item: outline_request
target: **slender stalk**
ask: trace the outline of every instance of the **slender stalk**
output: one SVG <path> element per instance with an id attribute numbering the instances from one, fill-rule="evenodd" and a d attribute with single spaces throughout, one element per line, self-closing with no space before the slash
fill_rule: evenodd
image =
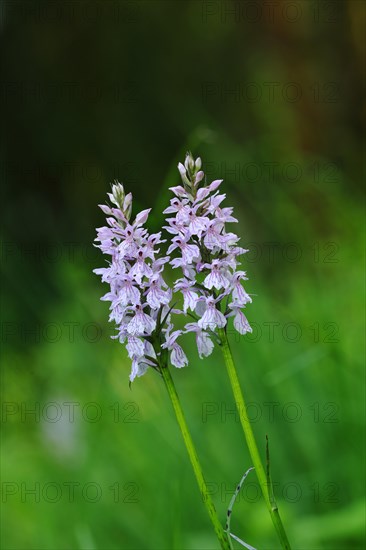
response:
<path id="1" fill-rule="evenodd" d="M 160 369 L 170 398 L 174 409 L 175 413 L 185 444 L 189 456 L 202 497 L 220 544 L 222 550 L 229 550 L 231 548 L 228 537 L 221 524 L 206 484 L 196 450 L 188 428 L 180 402 L 171 374 L 167 366 L 162 366 Z"/>
<path id="2" fill-rule="evenodd" d="M 249 451 L 261 489 L 264 499 L 283 549 L 287 550 L 291 550 L 290 544 L 287 537 L 277 506 L 270 496 L 269 489 L 270 489 L 264 467 L 263 466 L 248 415 L 242 391 L 240 385 L 232 355 L 225 329 L 220 329 L 219 334 L 221 341 L 221 345 L 231 385 L 235 399 L 236 405 L 238 409 L 240 421 L 242 426 Z"/>

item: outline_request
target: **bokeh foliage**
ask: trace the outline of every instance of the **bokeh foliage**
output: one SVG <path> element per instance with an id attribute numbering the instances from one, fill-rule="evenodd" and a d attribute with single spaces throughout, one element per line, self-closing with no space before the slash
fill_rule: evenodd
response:
<path id="1" fill-rule="evenodd" d="M 2 483 L 13 483 L 17 494 L 2 494 L 2 545 L 4 549 L 210 549 L 215 543 L 162 382 L 154 371 L 128 387 L 129 362 L 123 347 L 109 339 L 108 306 L 98 300 L 105 290 L 91 270 L 105 261 L 92 245 L 96 227 L 104 222 L 96 204 L 104 202 L 110 181 L 118 177 L 135 196 L 134 209 L 153 207 L 149 226 L 156 231 L 163 221 L 161 212 L 169 200 L 168 186 L 178 184 L 176 165 L 188 148 L 202 157 L 210 178 L 224 177 L 228 205 L 234 205 L 242 240 L 251 250 L 243 264 L 250 278 L 246 289 L 255 296 L 247 314 L 255 329 L 252 337 L 230 337 L 262 452 L 266 433 L 270 439 L 272 476 L 277 485 L 277 497 L 294 549 L 345 550 L 363 547 L 363 476 L 361 464 L 364 418 L 363 345 L 364 341 L 362 260 L 363 250 L 362 178 L 364 30 L 364 3 L 357 0 L 346 2 L 273 2 L 273 13 L 265 3 L 188 1 L 38 2 L 4 2 L 2 14 L 2 119 L 8 140 L 2 150 L 3 242 L 2 344 L 7 347 L 3 360 Z M 191 338 L 186 339 L 190 367 L 173 373 L 216 505 L 223 519 L 234 486 L 250 464 L 238 420 L 230 411 L 234 405 L 220 352 L 201 362 Z M 256 496 L 254 475 L 234 510 L 233 531 L 257 548 L 274 549 L 277 544 L 264 504 Z M 79 403 L 72 423 L 65 404 L 59 421 L 52 423 L 52 403 Z M 103 492 L 95 503 L 92 485 L 86 496 L 81 492 L 89 482 Z M 24 492 L 39 484 L 40 500 Z M 21 412 L 39 405 L 39 415 Z M 79 483 L 70 499 L 70 483 Z M 60 500 L 56 500 L 57 487 L 63 488 Z M 102 417 L 92 422 L 96 410 Z"/>

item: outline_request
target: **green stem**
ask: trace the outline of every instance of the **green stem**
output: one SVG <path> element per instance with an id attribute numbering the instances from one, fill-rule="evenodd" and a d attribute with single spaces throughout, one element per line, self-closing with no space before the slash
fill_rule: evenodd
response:
<path id="1" fill-rule="evenodd" d="M 231 351 L 225 329 L 220 329 L 219 334 L 221 341 L 223 354 L 235 400 L 238 410 L 241 423 L 250 454 L 266 505 L 268 509 L 273 523 L 276 530 L 283 549 L 287 550 L 291 550 L 290 544 L 280 517 L 277 506 L 270 497 L 266 473 L 263 466 L 250 422 L 248 416 L 244 398 L 241 389 Z"/>
<path id="2" fill-rule="evenodd" d="M 173 406 L 175 413 L 185 444 L 189 456 L 203 500 L 214 528 L 222 550 L 229 550 L 231 548 L 228 537 L 220 522 L 203 475 L 200 463 L 188 428 L 180 402 L 171 374 L 167 366 L 162 366 L 161 372 Z"/>

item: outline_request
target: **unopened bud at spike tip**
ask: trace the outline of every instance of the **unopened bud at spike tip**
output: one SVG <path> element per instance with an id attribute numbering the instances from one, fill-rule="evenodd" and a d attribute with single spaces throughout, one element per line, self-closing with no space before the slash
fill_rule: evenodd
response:
<path id="1" fill-rule="evenodd" d="M 195 162 L 193 156 L 191 152 L 187 152 L 185 160 L 185 166 L 188 172 L 190 173 L 194 173 L 195 167 Z"/>
<path id="2" fill-rule="evenodd" d="M 117 181 L 112 186 L 112 192 L 109 196 L 111 200 L 117 207 L 122 209 L 123 207 L 123 203 L 125 198 L 125 194 L 123 184 L 122 184 Z"/>

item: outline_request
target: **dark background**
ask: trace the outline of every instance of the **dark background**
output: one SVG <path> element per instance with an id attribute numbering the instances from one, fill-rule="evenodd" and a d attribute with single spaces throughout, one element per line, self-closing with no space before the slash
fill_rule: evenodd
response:
<path id="1" fill-rule="evenodd" d="M 104 223 L 97 204 L 105 201 L 110 182 L 118 178 L 134 196 L 134 211 L 153 207 L 148 227 L 157 231 L 170 196 L 168 187 L 179 183 L 176 165 L 188 149 L 201 156 L 209 179 L 224 178 L 223 188 L 240 221 L 236 229 L 250 251 L 243 264 L 250 278 L 247 288 L 255 297 L 247 312 L 254 334 L 230 338 L 262 453 L 266 434 L 270 436 L 273 477 L 279 504 L 294 549 L 348 550 L 362 548 L 364 515 L 361 458 L 364 437 L 363 318 L 363 227 L 362 148 L 364 125 L 365 2 L 353 1 L 96 1 L 8 1 L 1 3 L 1 121 L 6 138 L 1 149 L 2 211 L 2 344 L 7 349 L 3 357 L 2 462 L 2 548 L 7 549 L 214 549 L 215 539 L 199 495 L 162 382 L 152 371 L 128 388 L 129 363 L 124 347 L 109 339 L 108 306 L 98 298 L 106 291 L 91 270 L 104 264 L 103 256 L 92 245 L 96 227 Z M 193 340 L 184 343 L 191 366 L 173 373 L 220 517 L 224 518 L 234 487 L 250 463 L 219 352 L 200 362 Z M 233 531 L 256 548 L 277 549 L 277 542 L 253 475 L 248 481 L 234 510 Z"/>

